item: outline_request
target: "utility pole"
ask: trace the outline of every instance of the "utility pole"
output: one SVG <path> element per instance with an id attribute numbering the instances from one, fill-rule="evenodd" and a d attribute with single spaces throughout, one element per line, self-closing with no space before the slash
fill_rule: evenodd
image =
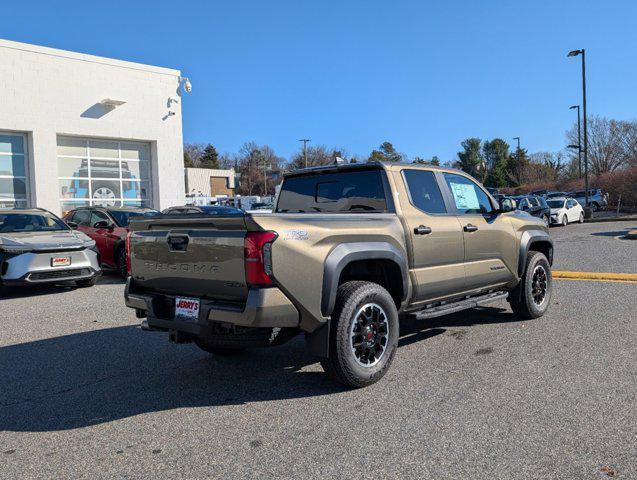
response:
<path id="1" fill-rule="evenodd" d="M 517 146 L 516 155 L 518 164 L 519 166 L 520 160 L 520 137 L 513 137 L 514 140 L 517 140 Z"/>
<path id="2" fill-rule="evenodd" d="M 582 160 L 581 155 L 582 151 L 581 144 L 581 135 L 580 112 L 580 105 L 574 105 L 569 108 L 572 109 L 577 109 L 577 114 L 578 136 L 578 178 L 582 178 Z"/>
<path id="3" fill-rule="evenodd" d="M 265 157 L 262 157 L 262 166 L 264 170 L 264 196 L 267 196 L 267 173 L 268 163 Z"/>
<path id="4" fill-rule="evenodd" d="M 587 118 L 586 95 L 586 84 L 585 61 L 585 49 L 573 50 L 568 53 L 568 57 L 573 57 L 581 55 L 582 59 L 582 93 L 583 99 L 582 103 L 583 109 L 583 122 L 584 144 L 583 150 L 584 152 L 584 166 L 585 188 L 585 205 L 587 216 L 590 216 L 589 203 L 589 189 L 588 166 L 588 154 L 587 131 Z"/>
<path id="5" fill-rule="evenodd" d="M 308 167 L 307 156 L 307 143 L 311 141 L 311 139 L 301 139 L 298 141 L 303 142 L 303 154 L 305 166 L 306 168 Z"/>

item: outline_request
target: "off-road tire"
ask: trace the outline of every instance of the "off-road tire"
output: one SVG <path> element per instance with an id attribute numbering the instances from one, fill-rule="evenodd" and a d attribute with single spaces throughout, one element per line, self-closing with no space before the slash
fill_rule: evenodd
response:
<path id="1" fill-rule="evenodd" d="M 523 319 L 531 319 L 538 318 L 544 315 L 550 305 L 552 289 L 552 277 L 549 263 L 546 257 L 543 253 L 531 250 L 528 254 L 524 271 L 519 285 L 509 295 L 509 302 L 514 314 Z M 533 296 L 533 276 L 537 266 L 542 266 L 546 274 L 546 291 L 544 299 L 540 305 L 535 302 Z"/>
<path id="2" fill-rule="evenodd" d="M 93 277 L 89 279 L 81 280 L 75 282 L 78 288 L 87 288 L 92 287 L 96 284 L 97 280 L 97 276 Z"/>
<path id="3" fill-rule="evenodd" d="M 393 299 L 386 289 L 375 283 L 363 281 L 350 281 L 339 286 L 334 310 L 331 316 L 330 333 L 329 358 L 321 360 L 322 368 L 336 381 L 350 388 L 359 388 L 371 385 L 381 379 L 389 368 L 397 349 L 399 334 L 399 321 L 397 309 Z M 381 307 L 386 314 L 388 335 L 384 352 L 375 365 L 369 366 L 363 366 L 358 363 L 351 346 L 350 329 L 360 308 L 369 303 L 375 304 Z"/>
<path id="4" fill-rule="evenodd" d="M 128 275 L 127 266 L 127 260 L 126 251 L 123 246 L 117 249 L 116 254 L 116 268 L 117 272 L 122 278 L 126 279 Z"/>
<path id="5" fill-rule="evenodd" d="M 231 355 L 239 353 L 249 348 L 256 348 L 280 345 L 288 341 L 298 334 L 298 330 L 290 328 L 246 328 L 237 333 L 230 332 L 226 333 L 211 333 L 204 336 L 193 338 L 193 342 L 200 348 L 205 351 L 210 353 L 222 355 Z"/>

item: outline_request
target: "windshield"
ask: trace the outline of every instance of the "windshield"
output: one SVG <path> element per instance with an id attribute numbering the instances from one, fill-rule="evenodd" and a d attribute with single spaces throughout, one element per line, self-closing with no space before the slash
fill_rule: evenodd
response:
<path id="1" fill-rule="evenodd" d="M 45 213 L 10 213 L 8 214 L 0 214 L 0 233 L 35 232 L 66 231 L 70 229 L 63 221 L 51 214 Z"/>
<path id="2" fill-rule="evenodd" d="M 354 213 L 362 212 L 373 213 L 384 212 L 388 211 L 381 170 L 377 169 L 358 169 L 350 171 L 340 171 L 336 173 L 323 173 L 309 174 L 290 177 L 284 180 L 280 193 L 276 213 L 315 213 L 319 212 L 334 213 Z"/>
<path id="3" fill-rule="evenodd" d="M 550 208 L 557 209 L 562 208 L 564 204 L 564 200 L 548 200 L 547 203 Z"/>
<path id="4" fill-rule="evenodd" d="M 127 211 L 110 210 L 109 212 L 113 217 L 119 226 L 124 227 L 128 227 L 131 218 L 143 216 L 144 217 L 150 217 L 160 215 L 159 211 L 153 210 Z"/>
<path id="5" fill-rule="evenodd" d="M 204 213 L 208 215 L 227 215 L 231 214 L 238 215 L 242 215 L 243 211 L 239 209 L 233 207 L 221 206 L 200 206 L 199 209 Z"/>

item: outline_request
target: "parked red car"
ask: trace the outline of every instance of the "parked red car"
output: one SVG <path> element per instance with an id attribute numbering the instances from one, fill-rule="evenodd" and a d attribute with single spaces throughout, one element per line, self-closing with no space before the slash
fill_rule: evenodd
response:
<path id="1" fill-rule="evenodd" d="M 161 215 L 157 210 L 141 207 L 95 207 L 82 207 L 72 210 L 65 214 L 63 218 L 70 226 L 83 232 L 95 240 L 99 252 L 101 265 L 115 270 L 125 278 L 127 274 L 127 260 L 125 242 L 130 218 L 140 216 L 150 216 Z"/>

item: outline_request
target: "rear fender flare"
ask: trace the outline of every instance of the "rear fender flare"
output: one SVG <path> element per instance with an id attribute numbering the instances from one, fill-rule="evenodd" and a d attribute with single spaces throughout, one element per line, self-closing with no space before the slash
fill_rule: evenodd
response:
<path id="1" fill-rule="evenodd" d="M 321 302 L 321 312 L 326 318 L 332 313 L 335 305 L 339 279 L 344 268 L 353 261 L 362 260 L 390 260 L 398 265 L 401 272 L 403 292 L 402 302 L 406 299 L 409 293 L 408 270 L 406 258 L 406 253 L 388 242 L 354 242 L 340 244 L 330 252 L 325 261 Z"/>

